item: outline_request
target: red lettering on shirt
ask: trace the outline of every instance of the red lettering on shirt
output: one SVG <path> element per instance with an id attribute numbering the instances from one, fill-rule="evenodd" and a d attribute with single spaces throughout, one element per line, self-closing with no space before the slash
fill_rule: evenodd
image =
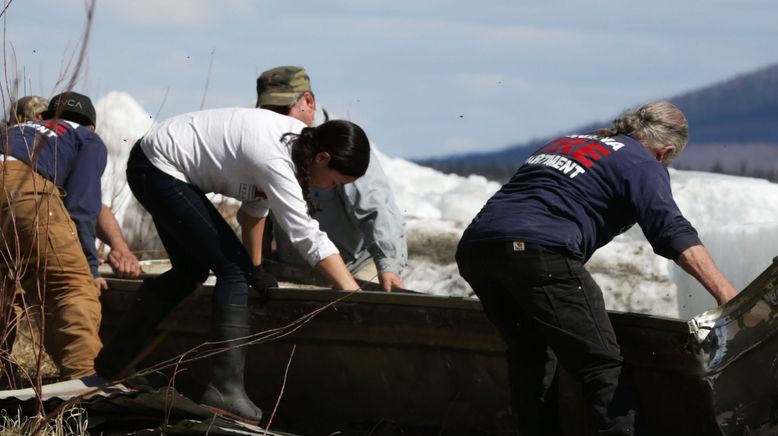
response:
<path id="1" fill-rule="evenodd" d="M 602 157 L 608 155 L 612 152 L 597 142 L 590 142 L 571 153 L 570 156 L 578 161 L 588 168 L 590 168 L 593 164 L 592 160 L 597 161 Z"/>
<path id="2" fill-rule="evenodd" d="M 62 135 L 67 132 L 67 127 L 64 125 L 52 120 L 44 122 L 44 125 L 55 132 L 58 136 Z"/>
<path id="3" fill-rule="evenodd" d="M 593 165 L 593 161 L 597 161 L 601 158 L 610 154 L 611 150 L 602 146 L 599 142 L 584 138 L 575 138 L 563 137 L 553 141 L 542 149 L 539 153 L 545 153 L 566 155 L 582 164 L 589 169 Z"/>

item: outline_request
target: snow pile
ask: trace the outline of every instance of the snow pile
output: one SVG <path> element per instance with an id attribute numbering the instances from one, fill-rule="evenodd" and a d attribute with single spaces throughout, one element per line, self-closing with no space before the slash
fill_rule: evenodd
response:
<path id="1" fill-rule="evenodd" d="M 760 273 L 769 266 L 773 258 L 778 255 L 778 185 L 765 180 L 707 173 L 674 171 L 672 175 L 674 192 L 680 208 L 696 227 L 703 242 L 722 271 L 738 289 L 743 289 Z M 678 286 L 679 315 L 685 319 L 714 306 L 715 302 L 696 281 L 678 267 L 673 265 L 671 272 L 672 279 Z"/>
<path id="2" fill-rule="evenodd" d="M 102 178 L 103 203 L 111 207 L 131 250 L 137 253 L 149 253 L 152 258 L 159 251 L 161 245 L 151 218 L 134 198 L 126 181 L 126 163 L 131 149 L 135 142 L 147 132 L 153 124 L 153 118 L 127 93 L 111 92 L 97 101 L 95 107 L 97 114 L 97 124 L 96 131 L 104 141 L 108 149 L 108 162 Z"/>

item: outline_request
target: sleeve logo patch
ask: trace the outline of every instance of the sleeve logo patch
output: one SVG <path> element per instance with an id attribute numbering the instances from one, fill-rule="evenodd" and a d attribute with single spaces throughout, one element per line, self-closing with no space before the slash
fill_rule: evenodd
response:
<path id="1" fill-rule="evenodd" d="M 268 198 L 265 192 L 257 189 L 255 185 L 247 183 L 241 183 L 239 186 L 238 200 L 245 201 L 249 201 L 266 199 Z"/>

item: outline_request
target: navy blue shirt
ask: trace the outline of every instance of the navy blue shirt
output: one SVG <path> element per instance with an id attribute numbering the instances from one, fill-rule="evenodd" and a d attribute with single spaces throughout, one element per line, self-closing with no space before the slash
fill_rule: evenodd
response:
<path id="1" fill-rule="evenodd" d="M 64 193 L 63 202 L 76 226 L 78 235 L 94 278 L 99 277 L 98 268 L 98 259 L 95 246 L 96 230 L 96 220 L 102 206 L 101 193 L 101 176 L 107 163 L 107 149 L 100 137 L 91 130 L 72 122 L 64 120 L 51 120 L 32 123 L 17 124 L 0 131 L 3 148 L 0 153 L 9 155 L 34 167 L 37 173 L 56 184 Z"/>
<path id="2" fill-rule="evenodd" d="M 673 198 L 667 169 L 639 142 L 632 137 L 621 135 L 606 139 L 593 135 L 570 135 L 552 141 L 535 152 L 505 185 L 490 199 L 465 231 L 461 243 L 490 240 L 517 240 L 540 245 L 566 253 L 585 262 L 601 247 L 637 222 L 656 253 L 674 261 L 683 250 L 701 244 L 696 231 L 680 212 Z"/>

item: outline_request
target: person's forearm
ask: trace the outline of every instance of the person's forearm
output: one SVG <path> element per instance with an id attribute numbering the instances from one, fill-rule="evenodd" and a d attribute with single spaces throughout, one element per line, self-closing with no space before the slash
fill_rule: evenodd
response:
<path id="1" fill-rule="evenodd" d="M 695 245 L 684 250 L 675 262 L 701 283 L 705 288 L 716 300 L 720 304 L 724 304 L 736 295 L 737 291 L 729 281 L 717 267 L 707 251 L 702 245 Z"/>
<path id="2" fill-rule="evenodd" d="M 105 259 L 119 278 L 132 279 L 139 277 L 141 273 L 141 269 L 139 261 L 135 254 L 131 252 L 128 245 L 122 236 L 120 227 L 110 207 L 102 204 L 101 209 L 97 217 L 95 228 L 97 237 L 112 249 Z"/>
<path id="3" fill-rule="evenodd" d="M 96 237 L 102 241 L 113 249 L 129 249 L 121 234 L 121 229 L 110 208 L 104 204 L 101 204 L 101 209 L 97 217 L 96 226 Z"/>
<path id="4" fill-rule="evenodd" d="M 315 267 L 317 271 L 338 289 L 347 290 L 355 290 L 359 289 L 359 285 L 358 285 L 339 254 L 333 254 L 320 261 Z"/>
<path id="5" fill-rule="evenodd" d="M 266 219 L 253 217 L 238 210 L 237 219 L 241 227 L 241 235 L 243 243 L 252 261 L 253 265 L 260 265 L 262 261 L 262 246 L 264 234 L 265 223 Z"/>

